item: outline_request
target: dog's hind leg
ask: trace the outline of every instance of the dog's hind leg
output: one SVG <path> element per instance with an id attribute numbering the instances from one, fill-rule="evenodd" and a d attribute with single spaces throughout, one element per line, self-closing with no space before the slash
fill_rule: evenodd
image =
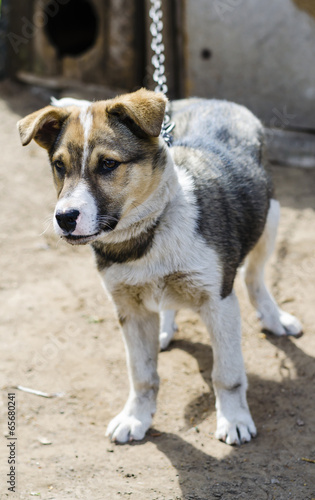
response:
<path id="1" fill-rule="evenodd" d="M 175 319 L 176 311 L 172 310 L 165 310 L 160 312 L 160 333 L 159 337 L 160 345 L 160 349 L 163 350 L 167 349 L 175 333 L 178 329 L 177 324 L 176 326 Z"/>
<path id="2" fill-rule="evenodd" d="M 216 437 L 230 445 L 248 442 L 256 435 L 256 429 L 248 407 L 246 397 L 247 381 L 241 349 L 241 327 L 240 312 L 237 298 L 233 290 L 230 295 L 223 299 L 219 299 L 213 303 L 207 303 L 203 305 L 200 313 L 209 331 L 212 345 L 214 364 L 213 362 L 212 380 L 216 397 L 217 425 Z"/>
<path id="3" fill-rule="evenodd" d="M 261 321 L 263 329 L 267 330 L 278 336 L 289 335 L 299 336 L 302 331 L 302 327 L 298 319 L 279 308 L 264 282 L 264 267 L 274 248 L 276 236 L 280 213 L 280 204 L 273 198 L 270 202 L 270 206 L 264 230 L 262 235 L 253 249 L 246 258 L 244 266 L 242 270 L 250 301 L 257 311 L 258 316 Z"/>
<path id="4" fill-rule="evenodd" d="M 130 441 L 143 439 L 147 430 L 151 424 L 152 418 L 156 410 L 156 400 L 159 384 L 159 379 L 157 371 L 157 360 L 159 349 L 159 314 L 145 311 L 142 307 L 141 310 L 128 311 L 124 311 L 125 316 L 119 313 L 120 321 L 122 326 L 126 350 L 130 389 L 129 396 L 123 410 L 109 423 L 106 434 L 110 437 L 112 441 L 123 443 Z"/>

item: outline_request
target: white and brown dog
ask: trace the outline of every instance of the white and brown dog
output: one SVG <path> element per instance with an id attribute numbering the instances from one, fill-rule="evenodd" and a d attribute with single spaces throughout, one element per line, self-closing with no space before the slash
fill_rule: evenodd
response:
<path id="1" fill-rule="evenodd" d="M 217 421 L 216 437 L 230 444 L 240 444 L 251 440 L 257 433 L 246 400 L 247 382 L 241 350 L 241 326 L 238 302 L 232 288 L 237 268 L 244 262 L 244 275 L 250 299 L 257 311 L 264 328 L 280 336 L 301 334 L 301 325 L 297 319 L 279 308 L 265 286 L 263 275 L 264 265 L 273 248 L 279 216 L 279 203 L 274 199 L 270 181 L 263 168 L 263 126 L 245 107 L 223 101 L 196 99 L 173 102 L 170 106 L 172 120 L 176 123 L 172 148 L 168 148 L 160 134 L 166 103 L 164 96 L 143 89 L 111 100 L 92 103 L 85 101 L 61 100 L 22 119 L 18 124 L 22 142 L 25 146 L 33 139 L 48 151 L 58 195 L 53 224 L 57 234 L 71 244 L 91 244 L 95 253 L 97 265 L 106 289 L 114 301 L 125 340 L 130 381 L 130 394 L 123 410 L 110 422 L 107 432 L 112 440 L 122 443 L 143 438 L 150 425 L 155 412 L 158 387 L 157 359 L 159 348 L 166 349 L 175 331 L 175 311 L 186 306 L 198 312 L 209 330 L 214 357 L 212 378 L 216 397 Z"/>

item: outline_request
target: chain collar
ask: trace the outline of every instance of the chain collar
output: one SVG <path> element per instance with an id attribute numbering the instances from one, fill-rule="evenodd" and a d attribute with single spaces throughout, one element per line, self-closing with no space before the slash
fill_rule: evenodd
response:
<path id="1" fill-rule="evenodd" d="M 167 79 L 165 73 L 165 66 L 164 64 L 165 60 L 163 38 L 162 32 L 163 28 L 163 23 L 162 19 L 163 15 L 162 8 L 162 4 L 161 0 L 151 0 L 151 7 L 149 14 L 152 21 L 150 28 L 150 30 L 152 37 L 151 47 L 154 54 L 152 58 L 152 63 L 155 69 L 153 75 L 153 79 L 156 84 L 155 92 L 161 92 L 165 94 L 168 92 Z M 175 126 L 175 122 L 171 122 L 168 106 L 165 112 L 164 120 L 162 125 L 161 134 L 168 146 L 171 146 L 172 142 L 172 138 L 171 133 Z"/>

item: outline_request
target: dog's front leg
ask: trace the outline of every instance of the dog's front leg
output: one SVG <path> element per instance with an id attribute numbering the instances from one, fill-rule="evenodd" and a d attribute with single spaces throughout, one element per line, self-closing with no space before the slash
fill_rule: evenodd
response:
<path id="1" fill-rule="evenodd" d="M 212 378 L 216 399 L 217 421 L 216 437 L 228 444 L 240 444 L 250 441 L 256 434 L 256 429 L 247 404 L 246 396 L 247 382 L 241 349 L 241 327 L 239 306 L 236 295 L 232 292 L 229 296 L 214 304 L 208 304 L 204 306 L 201 312 L 202 317 L 208 327 L 212 343 L 214 361 L 213 365 Z"/>
<path id="2" fill-rule="evenodd" d="M 150 426 L 154 414 L 156 409 L 156 400 L 159 384 L 159 379 L 157 371 L 157 359 L 159 348 L 159 315 L 151 312 L 141 310 L 138 314 L 131 314 L 127 316 L 120 315 L 120 321 L 122 326 L 126 350 L 127 362 L 130 386 L 130 391 L 128 399 L 123 410 L 109 423 L 106 435 L 110 436 L 111 440 L 121 443 L 134 440 L 140 440 L 144 438 L 146 432 Z"/>

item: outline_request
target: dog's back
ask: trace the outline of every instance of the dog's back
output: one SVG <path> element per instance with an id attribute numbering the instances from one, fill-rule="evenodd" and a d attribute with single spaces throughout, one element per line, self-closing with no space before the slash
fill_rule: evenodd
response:
<path id="1" fill-rule="evenodd" d="M 198 230 L 210 245 L 214 246 L 225 265 L 225 275 L 221 293 L 224 298 L 231 292 L 237 268 L 262 234 L 272 194 L 271 182 L 263 167 L 264 158 L 264 132 L 262 124 L 252 113 L 242 106 L 224 101 L 197 99 L 172 102 L 172 120 L 177 124 L 174 130 L 173 153 L 175 163 L 189 172 L 194 182 L 194 192 L 198 203 L 199 211 Z"/>

